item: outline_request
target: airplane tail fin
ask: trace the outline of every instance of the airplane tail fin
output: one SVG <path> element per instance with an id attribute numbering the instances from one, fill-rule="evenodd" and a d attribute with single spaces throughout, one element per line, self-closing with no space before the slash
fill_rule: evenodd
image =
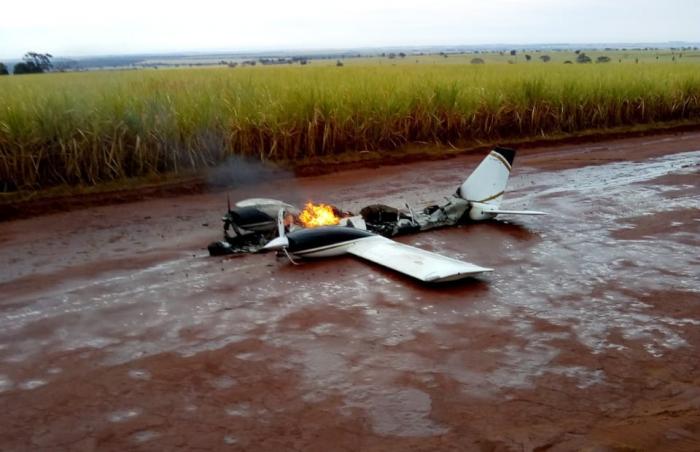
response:
<path id="1" fill-rule="evenodd" d="M 469 177 L 462 183 L 457 192 L 459 196 L 469 201 L 479 203 L 495 206 L 499 206 L 503 198 L 503 196 L 514 159 L 516 151 L 512 149 L 503 147 L 496 147 L 489 154 L 479 165 Z"/>

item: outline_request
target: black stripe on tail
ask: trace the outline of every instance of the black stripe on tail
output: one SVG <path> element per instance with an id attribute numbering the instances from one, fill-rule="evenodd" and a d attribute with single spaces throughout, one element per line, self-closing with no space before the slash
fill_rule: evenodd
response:
<path id="1" fill-rule="evenodd" d="M 513 165 L 514 157 L 515 159 L 516 150 L 509 148 L 497 146 L 492 150 L 499 154 L 506 159 L 511 166 Z"/>

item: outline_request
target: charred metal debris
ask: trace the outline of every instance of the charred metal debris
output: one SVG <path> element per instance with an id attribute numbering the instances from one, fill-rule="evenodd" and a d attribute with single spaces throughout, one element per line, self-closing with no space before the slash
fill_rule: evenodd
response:
<path id="1" fill-rule="evenodd" d="M 254 253 L 260 251 L 266 243 L 278 236 L 278 212 L 283 211 L 284 225 L 286 233 L 304 227 L 299 218 L 301 210 L 293 205 L 272 199 L 251 199 L 237 203 L 235 207 L 229 207 L 223 218 L 223 239 L 212 243 L 207 247 L 211 256 Z M 451 196 L 444 205 L 432 205 L 416 212 L 408 205 L 402 209 L 380 204 L 372 204 L 361 209 L 358 215 L 342 211 L 335 206 L 331 206 L 340 226 L 360 228 L 387 237 L 391 237 L 418 232 L 440 227 L 453 226 L 468 220 L 469 203 L 460 197 Z"/>

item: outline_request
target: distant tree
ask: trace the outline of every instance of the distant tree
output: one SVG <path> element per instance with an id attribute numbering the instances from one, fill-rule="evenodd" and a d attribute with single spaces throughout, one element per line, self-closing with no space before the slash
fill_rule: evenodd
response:
<path id="1" fill-rule="evenodd" d="M 578 55 L 579 54 L 581 53 L 581 50 L 575 50 L 575 52 L 574 53 Z"/>
<path id="2" fill-rule="evenodd" d="M 611 61 L 610 57 L 603 55 L 598 57 L 597 56 L 596 61 L 598 63 L 607 63 Z"/>
<path id="3" fill-rule="evenodd" d="M 25 74 L 34 73 L 33 68 L 23 62 L 22 62 L 15 64 L 13 71 L 14 74 L 17 75 Z"/>
<path id="4" fill-rule="evenodd" d="M 342 61 L 341 60 L 337 60 L 336 65 L 338 67 L 343 67 L 344 65 Z"/>
<path id="5" fill-rule="evenodd" d="M 552 58 L 548 55 L 541 55 L 539 58 L 545 63 L 550 61 L 551 59 Z"/>
<path id="6" fill-rule="evenodd" d="M 485 61 L 481 58 L 474 58 L 469 62 L 472 64 L 485 64 Z"/>
<path id="7" fill-rule="evenodd" d="M 525 57 L 526 61 L 531 61 L 531 57 L 532 59 L 531 55 L 527 54 L 525 54 Z"/>
<path id="8" fill-rule="evenodd" d="M 639 62 L 639 58 L 635 58 L 635 64 L 638 64 Z"/>
<path id="9" fill-rule="evenodd" d="M 388 58 L 390 59 L 394 59 L 396 58 L 396 54 L 393 52 L 392 52 L 388 54 Z"/>
<path id="10" fill-rule="evenodd" d="M 407 55 L 403 52 L 401 52 L 398 54 L 400 58 L 405 58 L 406 56 Z"/>
<path id="11" fill-rule="evenodd" d="M 0 76 L 3 75 L 9 75 L 9 72 L 5 64 L 0 62 Z"/>
<path id="12" fill-rule="evenodd" d="M 577 55 L 576 60 L 577 63 L 585 64 L 586 63 L 591 63 L 592 61 L 590 57 L 585 54 L 585 53 L 582 52 Z"/>
<path id="13" fill-rule="evenodd" d="M 517 51 L 515 50 L 511 50 L 510 53 L 511 56 L 515 56 L 517 53 Z"/>
<path id="14" fill-rule="evenodd" d="M 572 61 L 568 60 L 564 61 L 564 64 L 573 64 Z"/>
<path id="15" fill-rule="evenodd" d="M 51 61 L 52 55 L 48 53 L 44 54 L 33 52 L 27 52 L 23 58 L 23 62 L 16 64 L 14 70 L 14 74 L 42 73 L 50 70 L 53 66 Z"/>

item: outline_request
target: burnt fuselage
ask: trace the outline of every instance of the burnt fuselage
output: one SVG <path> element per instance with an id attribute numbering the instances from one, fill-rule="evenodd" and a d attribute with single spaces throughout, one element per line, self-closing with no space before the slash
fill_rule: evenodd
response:
<path id="1" fill-rule="evenodd" d="M 229 224 L 233 227 L 236 233 L 240 233 L 239 229 L 258 232 L 265 231 L 274 231 L 276 228 L 276 219 L 256 207 L 236 207 L 229 210 L 224 218 L 225 230 Z"/>

